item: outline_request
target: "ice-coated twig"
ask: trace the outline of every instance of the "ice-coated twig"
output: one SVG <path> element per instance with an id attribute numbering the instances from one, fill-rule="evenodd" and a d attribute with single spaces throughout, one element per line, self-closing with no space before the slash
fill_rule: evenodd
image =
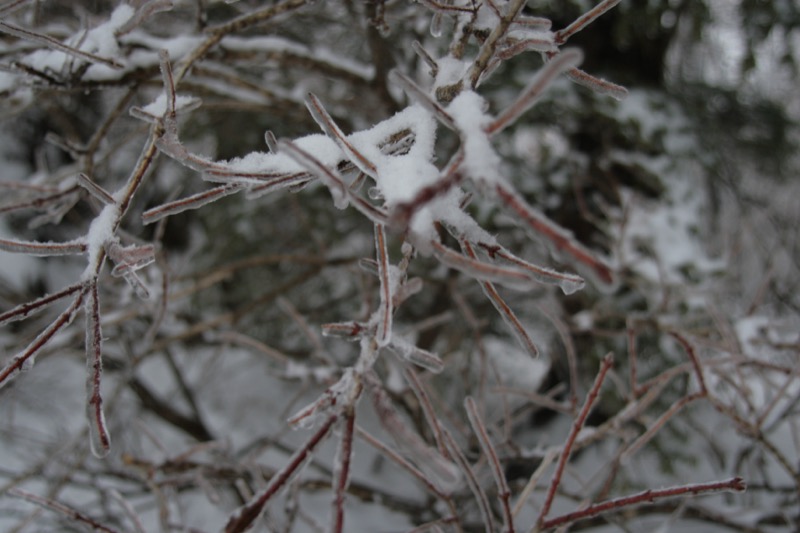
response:
<path id="1" fill-rule="evenodd" d="M 500 266 L 476 260 L 453 250 L 436 241 L 430 241 L 434 254 L 444 265 L 464 273 L 481 281 L 487 281 L 499 283 L 510 288 L 521 290 L 529 290 L 532 286 L 532 282 L 526 273 L 522 270 Z"/>
<path id="2" fill-rule="evenodd" d="M 289 175 L 279 178 L 272 179 L 266 183 L 255 185 L 247 185 L 245 196 L 248 200 L 255 199 L 279 190 L 286 189 L 293 193 L 301 191 L 315 179 L 309 173 L 304 172 Z M 217 180 L 211 177 L 212 172 L 207 174 L 203 177 L 209 181 L 218 181 L 225 182 L 225 179 Z M 246 179 L 251 179 L 253 176 L 247 173 L 241 173 L 240 176 Z"/>
<path id="3" fill-rule="evenodd" d="M 95 279 L 89 287 L 85 304 L 86 322 L 86 363 L 87 367 L 86 388 L 86 410 L 89 426 L 91 449 L 93 454 L 99 458 L 105 457 L 110 449 L 110 437 L 105 420 L 101 391 L 102 371 L 102 333 L 100 323 L 100 307 L 97 283 Z"/>
<path id="4" fill-rule="evenodd" d="M 675 331 L 670 331 L 669 334 L 679 342 L 688 355 L 698 382 L 699 391 L 697 392 L 685 395 L 671 405 L 670 408 L 651 424 L 649 428 L 626 449 L 622 455 L 621 460 L 626 460 L 637 452 L 653 438 L 668 421 L 687 405 L 699 399 L 708 397 L 708 393 L 701 365 L 694 348 L 690 342 L 681 334 Z"/>
<path id="5" fill-rule="evenodd" d="M 531 82 L 520 94 L 515 101 L 487 126 L 485 130 L 488 135 L 495 135 L 517 120 L 532 107 L 543 93 L 560 74 L 577 66 L 582 61 L 583 55 L 581 51 L 576 49 L 569 49 L 557 54 L 538 71 Z"/>
<path id="6" fill-rule="evenodd" d="M 429 74 L 434 78 L 437 76 L 439 67 L 437 63 L 431 55 L 427 52 L 419 41 L 415 40 L 412 43 L 412 48 L 417 55 L 427 64 L 430 69 Z"/>
<path id="7" fill-rule="evenodd" d="M 639 396 L 643 392 L 638 383 L 638 359 L 636 337 L 636 332 L 634 328 L 634 322 L 632 318 L 628 317 L 626 320 L 626 334 L 628 358 L 629 370 L 629 377 L 632 397 L 635 398 Z"/>
<path id="8" fill-rule="evenodd" d="M 395 335 L 388 345 L 389 349 L 405 361 L 426 369 L 434 373 L 440 373 L 444 368 L 444 363 L 438 355 L 418 347 L 401 337 Z"/>
<path id="9" fill-rule="evenodd" d="M 9 15 L 31 0 L 11 0 L 5 4 L 0 5 L 0 16 L 7 16 Z"/>
<path id="10" fill-rule="evenodd" d="M 0 239 L 0 250 L 11 253 L 18 253 L 41 257 L 52 256 L 73 255 L 85 253 L 87 249 L 87 244 L 85 239 L 78 239 L 67 242 L 42 242 L 22 241 L 11 239 Z"/>
<path id="11" fill-rule="evenodd" d="M 7 494 L 14 497 L 20 498 L 48 510 L 58 513 L 75 522 L 82 524 L 82 527 L 87 527 L 94 531 L 105 533 L 118 533 L 119 530 L 114 529 L 104 525 L 87 515 L 67 505 L 49 498 L 44 498 L 18 488 L 14 487 L 8 490 Z"/>
<path id="12" fill-rule="evenodd" d="M 196 209 L 222 198 L 236 193 L 245 188 L 245 185 L 238 183 L 229 183 L 212 188 L 190 196 L 178 199 L 147 210 L 142 215 L 142 221 L 145 225 L 150 224 L 169 216 L 183 212 L 187 210 Z"/>
<path id="13" fill-rule="evenodd" d="M 522 348 L 531 356 L 535 358 L 539 356 L 539 351 L 537 346 L 515 314 L 498 292 L 492 283 L 488 281 L 480 281 L 481 287 L 484 293 L 498 312 Z M 465 239 L 460 239 L 460 244 L 465 254 L 471 258 L 477 260 L 477 257 L 470 243 Z"/>
<path id="14" fill-rule="evenodd" d="M 432 482 L 428 476 L 412 464 L 396 451 L 370 434 L 362 428 L 357 426 L 356 433 L 359 437 L 380 452 L 386 457 L 408 472 L 421 483 L 433 494 L 437 496 L 441 499 L 449 502 L 449 497 L 438 487 Z"/>
<path id="15" fill-rule="evenodd" d="M 120 37 L 129 33 L 155 14 L 161 12 L 169 11 L 174 7 L 173 0 L 150 0 L 140 5 L 132 17 L 125 23 L 114 31 L 114 37 Z"/>
<path id="16" fill-rule="evenodd" d="M 349 322 L 331 323 L 323 324 L 321 327 L 323 336 L 330 337 L 336 337 L 345 338 L 349 340 L 360 340 L 370 329 L 369 325 L 365 323 L 354 321 L 347 321 Z"/>
<path id="17" fill-rule="evenodd" d="M 573 424 L 569 434 L 560 453 L 559 460 L 554 473 L 543 505 L 537 519 L 537 525 L 541 526 L 550 510 L 573 446 L 578 434 L 583 427 L 586 420 L 593 406 L 599 395 L 600 389 L 608 372 L 613 364 L 613 358 L 610 352 L 603 359 L 599 370 L 594 382 L 578 415 Z"/>
<path id="18" fill-rule="evenodd" d="M 571 36 L 582 30 L 599 17 L 617 5 L 622 0 L 602 0 L 599 4 L 582 15 L 567 27 L 556 32 L 555 36 L 555 40 L 558 45 L 564 44 Z"/>
<path id="19" fill-rule="evenodd" d="M 525 4 L 527 0 L 511 0 L 505 7 L 505 12 L 500 19 L 482 45 L 476 58 L 467 74 L 470 84 L 473 89 L 477 87 L 478 83 L 496 52 L 496 48 L 500 41 L 505 35 L 511 25 Z"/>
<path id="20" fill-rule="evenodd" d="M 92 180 L 85 173 L 79 173 L 78 178 L 78 184 L 104 205 L 110 205 L 114 203 L 113 197 L 107 191 Z"/>
<path id="21" fill-rule="evenodd" d="M 524 270 L 528 272 L 532 278 L 544 284 L 557 285 L 566 296 L 584 288 L 585 284 L 585 280 L 580 276 L 573 274 L 558 271 L 531 263 L 520 258 L 501 246 L 481 242 L 475 243 L 484 250 L 493 259 L 500 259 Z"/>
<path id="22" fill-rule="evenodd" d="M 374 407 L 379 416 L 379 421 L 400 447 L 413 458 L 422 469 L 434 478 L 441 490 L 447 492 L 458 483 L 459 479 L 458 467 L 444 457 L 436 450 L 427 445 L 420 435 L 405 423 L 385 393 L 378 384 L 371 388 Z"/>
<path id="23" fill-rule="evenodd" d="M 678 341 L 686 352 L 693 366 L 700 390 L 699 392 L 705 396 L 708 392 L 703 373 L 701 364 L 696 353 L 694 346 L 683 335 L 676 331 L 670 331 L 669 334 Z"/>
<path id="24" fill-rule="evenodd" d="M 440 452 L 443 456 L 447 456 L 446 448 L 444 444 L 442 433 L 442 427 L 435 412 L 428 393 L 424 385 L 415 371 L 409 367 L 404 370 L 404 376 L 419 400 L 421 408 L 428 424 L 431 429 L 438 448 Z"/>
<path id="25" fill-rule="evenodd" d="M 578 262 L 589 268 L 603 284 L 611 285 L 614 281 L 614 275 L 612 269 L 600 259 L 596 257 L 570 234 L 565 230 L 551 221 L 543 214 L 539 212 L 525 202 L 518 193 L 503 183 L 496 183 L 495 192 L 502 202 L 510 209 L 532 230 L 538 235 L 545 238 L 556 250 L 565 252 Z"/>
<path id="26" fill-rule="evenodd" d="M 462 161 L 463 163 L 463 151 L 459 151 L 445 170 L 440 173 L 440 178 L 433 184 L 420 188 L 411 200 L 397 204 L 392 210 L 390 216 L 391 226 L 403 231 L 407 228 L 414 214 L 434 200 L 448 193 L 452 188 L 457 186 L 464 179 L 464 174 L 457 169 Z"/>
<path id="27" fill-rule="evenodd" d="M 578 399 L 577 394 L 579 386 L 578 383 L 578 366 L 576 350 L 569 327 L 562 318 L 555 313 L 544 304 L 540 303 L 535 305 L 541 313 L 553 324 L 562 342 L 566 356 L 569 378 L 569 400 L 565 403 L 569 406 L 568 411 L 571 415 L 578 409 Z"/>
<path id="28" fill-rule="evenodd" d="M 524 506 L 531 494 L 535 489 L 538 482 L 558 455 L 558 449 L 552 448 L 547 451 L 534 471 L 523 489 L 519 494 L 512 511 L 512 516 L 517 516 Z"/>
<path id="29" fill-rule="evenodd" d="M 32 315 L 41 311 L 59 300 L 84 289 L 84 283 L 78 282 L 52 294 L 43 296 L 33 301 L 21 304 L 1 314 L 0 315 L 0 326 L 4 325 L 8 323 L 25 319 Z"/>
<path id="30" fill-rule="evenodd" d="M 111 275 L 117 277 L 121 277 L 128 273 L 138 270 L 152 264 L 155 260 L 155 248 L 152 244 L 123 246 L 116 240 L 110 240 L 105 243 L 104 247 L 108 256 L 115 265 L 112 269 Z"/>
<path id="31" fill-rule="evenodd" d="M 110 489 L 105 491 L 104 491 L 113 501 L 117 502 L 122 509 L 123 513 L 127 516 L 133 526 L 135 533 L 147 533 L 142 522 L 136 511 L 129 501 L 125 499 L 119 491 L 115 489 Z"/>
<path id="32" fill-rule="evenodd" d="M 350 391 L 353 380 L 354 372 L 352 368 L 348 368 L 337 382 L 324 391 L 315 401 L 305 407 L 288 419 L 288 423 L 293 426 L 300 427 L 311 427 L 319 418 L 321 414 L 326 413 L 341 404 L 342 400 Z"/>
<path id="33" fill-rule="evenodd" d="M 313 118 L 321 128 L 340 148 L 357 167 L 370 176 L 375 177 L 377 173 L 375 165 L 356 149 L 347 139 L 345 135 L 332 118 L 324 108 L 320 100 L 314 94 L 309 93 L 306 100 L 306 105 Z"/>
<path id="34" fill-rule="evenodd" d="M 664 425 L 688 404 L 705 397 L 706 393 L 693 393 L 682 397 L 671 404 L 669 409 L 665 412 L 648 427 L 646 431 L 633 442 L 623 453 L 620 458 L 623 462 L 627 460 L 655 437 L 656 434 L 662 429 Z"/>
<path id="35" fill-rule="evenodd" d="M 32 341 L 22 353 L 14 357 L 0 372 L 0 389 L 21 372 L 27 370 L 31 366 L 36 355 L 44 346 L 48 342 L 62 329 L 70 324 L 75 317 L 82 304 L 87 290 L 85 285 L 82 285 L 73 301 L 67 309 L 63 312 L 44 330 Z"/>
<path id="36" fill-rule="evenodd" d="M 477 438 L 482 451 L 486 458 L 498 489 L 498 496 L 502 506 L 505 523 L 505 531 L 508 533 L 514 533 L 515 529 L 510 504 L 511 493 L 500 461 L 473 398 L 469 396 L 464 401 L 465 407 L 469 421 Z"/>
<path id="37" fill-rule="evenodd" d="M 332 533 L 342 533 L 344 530 L 344 502 L 350 478 L 350 468 L 353 452 L 353 442 L 355 423 L 355 410 L 353 405 L 348 405 L 345 409 L 343 416 L 343 426 L 341 439 L 336 455 L 336 464 L 334 470 L 334 491 L 333 508 Z"/>
<path id="38" fill-rule="evenodd" d="M 578 84 L 590 89 L 599 94 L 610 96 L 618 100 L 622 100 L 627 96 L 628 90 L 624 87 L 609 81 L 593 76 L 578 68 L 572 68 L 565 73 L 569 79 Z"/>
<path id="39" fill-rule="evenodd" d="M 496 531 L 489 501 L 487 496 L 466 458 L 463 454 L 459 446 L 447 429 L 443 429 L 443 439 L 449 453 L 462 473 L 463 473 L 468 485 L 476 499 L 485 529 L 486 533 L 495 533 Z"/>
<path id="40" fill-rule="evenodd" d="M 394 70 L 389 73 L 389 80 L 400 86 L 413 100 L 427 109 L 445 126 L 452 131 L 457 131 L 454 119 L 440 104 L 430 97 L 428 93 L 418 86 L 415 82 L 399 71 Z"/>
<path id="41" fill-rule="evenodd" d="M 377 315 L 377 323 L 376 340 L 380 348 L 390 344 L 392 333 L 393 297 L 395 283 L 390 268 L 386 238 L 384 226 L 380 224 L 374 224 L 374 233 L 376 253 L 380 286 L 380 306 Z"/>
<path id="42" fill-rule="evenodd" d="M 175 80 L 171 64 L 169 58 L 169 53 L 165 48 L 159 51 L 159 59 L 160 69 L 164 86 L 165 93 L 167 104 L 164 116 L 167 122 L 169 131 L 169 126 L 178 127 L 174 123 L 176 116 L 176 106 L 177 96 L 175 84 Z"/>
<path id="43" fill-rule="evenodd" d="M 2 21 L 0 21 L 0 32 L 6 33 L 22 39 L 38 43 L 71 56 L 78 57 L 92 63 L 99 63 L 114 69 L 121 69 L 125 67 L 115 59 L 102 57 L 92 53 L 84 51 L 64 43 L 50 36 L 24 28 Z"/>
<path id="44" fill-rule="evenodd" d="M 740 477 L 736 477 L 729 480 L 716 482 L 692 484 L 662 489 L 649 489 L 643 492 L 594 504 L 584 509 L 563 515 L 545 521 L 540 525 L 541 529 L 551 529 L 574 523 L 578 521 L 612 511 L 619 511 L 629 507 L 644 504 L 651 504 L 663 499 L 684 496 L 693 496 L 725 492 L 744 492 L 747 488 L 745 481 Z"/>
<path id="45" fill-rule="evenodd" d="M 126 280 L 140 298 L 145 299 L 149 299 L 149 292 L 146 286 L 136 273 L 136 271 L 154 262 L 155 260 L 155 247 L 152 245 L 133 245 L 125 247 L 121 246 L 117 239 L 109 239 L 104 243 L 104 248 L 107 255 L 114 264 L 110 274 L 115 277 L 121 277 Z"/>
<path id="46" fill-rule="evenodd" d="M 225 527 L 225 533 L 239 533 L 247 530 L 258 517 L 268 502 L 301 468 L 317 447 L 328 435 L 340 416 L 332 414 L 309 439 L 305 444 L 297 449 L 281 470 L 272 476 L 268 485 L 246 504 L 236 511 L 229 519 Z"/>
<path id="47" fill-rule="evenodd" d="M 292 141 L 283 139 L 278 142 L 279 151 L 290 157 L 317 177 L 329 189 L 335 205 L 339 209 L 345 209 L 348 205 L 349 195 L 347 186 L 336 170 L 329 168 L 323 164 L 315 157 Z"/>

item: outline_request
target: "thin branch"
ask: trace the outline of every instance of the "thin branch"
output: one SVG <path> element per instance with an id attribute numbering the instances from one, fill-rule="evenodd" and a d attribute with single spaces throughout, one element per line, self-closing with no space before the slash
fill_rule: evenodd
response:
<path id="1" fill-rule="evenodd" d="M 42 242 L 22 241 L 11 239 L 0 239 L 0 250 L 11 253 L 19 253 L 41 257 L 52 256 L 73 255 L 85 253 L 87 250 L 87 245 L 84 239 L 78 239 L 67 242 Z"/>
<path id="2" fill-rule="evenodd" d="M 503 511 L 506 531 L 509 533 L 515 533 L 513 518 L 510 505 L 510 498 L 511 494 L 505 476 L 503 469 L 495 449 L 492 443 L 487 430 L 481 418 L 473 398 L 468 396 L 464 402 L 468 417 L 473 430 L 478 439 L 479 444 L 483 453 L 487 460 L 498 488 L 498 496 L 500 500 Z"/>
<path id="3" fill-rule="evenodd" d="M 21 304 L 0 315 L 0 326 L 4 325 L 8 323 L 25 319 L 32 315 L 45 309 L 50 305 L 84 288 L 84 284 L 80 282 L 69 286 L 55 293 L 41 297 L 33 301 Z"/>
<path id="4" fill-rule="evenodd" d="M 504 36 L 522 8 L 526 4 L 527 0 L 513 0 L 506 5 L 506 12 L 494 28 L 483 44 L 476 58 L 467 75 L 469 79 L 471 87 L 476 88 L 481 77 L 489 64 L 495 53 L 496 48 L 500 40 Z"/>
<path id="5" fill-rule="evenodd" d="M 345 209 L 349 202 L 349 191 L 344 181 L 335 169 L 332 169 L 321 163 L 318 159 L 295 143 L 289 140 L 281 139 L 278 143 L 279 151 L 287 155 L 322 181 L 329 189 L 334 201 L 334 205 L 339 209 Z"/>
<path id="6" fill-rule="evenodd" d="M 54 38 L 47 35 L 13 25 L 0 20 L 0 31 L 4 32 L 19 38 L 38 43 L 50 48 L 88 61 L 92 63 L 98 63 L 103 64 L 114 69 L 121 69 L 125 67 L 116 60 L 99 56 L 68 45 Z"/>
<path id="7" fill-rule="evenodd" d="M 570 80 L 591 90 L 599 94 L 610 96 L 618 100 L 624 99 L 628 95 L 628 90 L 624 87 L 609 81 L 593 76 L 578 68 L 572 68 L 565 73 Z"/>
<path id="8" fill-rule="evenodd" d="M 476 499 L 479 510 L 481 514 L 486 533 L 493 533 L 496 531 L 490 505 L 486 494 L 476 477 L 469 463 L 456 442 L 450 433 L 447 429 L 443 429 L 443 439 L 450 455 L 464 474 L 468 485 Z"/>
<path id="9" fill-rule="evenodd" d="M 188 210 L 196 209 L 213 202 L 221 198 L 234 194 L 245 188 L 244 184 L 232 183 L 218 186 L 196 194 L 163 204 L 159 206 L 149 209 L 142 214 L 142 222 L 147 225 L 172 215 L 180 213 Z"/>
<path id="10" fill-rule="evenodd" d="M 443 456 L 447 456 L 446 448 L 444 444 L 442 433 L 442 427 L 432 405 L 429 394 L 427 392 L 424 385 L 415 371 L 410 368 L 405 368 L 403 374 L 409 384 L 417 397 L 426 420 L 433 433 L 434 439 L 440 452 Z"/>
<path id="11" fill-rule="evenodd" d="M 23 352 L 12 359 L 0 372 L 0 388 L 4 386 L 12 379 L 22 372 L 30 368 L 37 353 L 62 329 L 70 324 L 74 318 L 83 301 L 86 291 L 85 285 L 83 286 L 67 309 L 43 331 L 37 336 L 34 340 Z"/>
<path id="12" fill-rule="evenodd" d="M 376 340 L 379 347 L 387 346 L 391 340 L 392 332 L 393 297 L 394 285 L 391 274 L 385 233 L 383 225 L 379 224 L 374 224 L 374 230 L 376 253 L 378 268 L 378 272 L 380 283 L 380 307 L 377 314 L 378 320 L 376 335 Z"/>
<path id="13" fill-rule="evenodd" d="M 115 201 L 110 193 L 96 183 L 84 173 L 79 173 L 78 180 L 78 184 L 104 205 L 109 205 L 114 204 Z"/>
<path id="14" fill-rule="evenodd" d="M 580 64 L 583 58 L 582 51 L 575 49 L 570 49 L 557 54 L 540 69 L 531 82 L 520 94 L 514 102 L 486 127 L 485 131 L 489 135 L 495 135 L 517 120 L 523 114 L 532 107 L 544 92 L 560 74 L 573 68 Z"/>
<path id="15" fill-rule="evenodd" d="M 391 81 L 401 87 L 409 96 L 414 101 L 431 111 L 435 118 L 439 120 L 444 126 L 453 131 L 458 131 L 454 119 L 441 105 L 428 95 L 428 93 L 421 88 L 412 80 L 397 70 L 392 70 L 389 75 Z"/>
<path id="16" fill-rule="evenodd" d="M 455 251 L 436 241 L 431 241 L 434 256 L 445 265 L 481 281 L 495 282 L 516 290 L 528 290 L 533 286 L 526 272 L 519 269 L 509 268 L 482 262 Z"/>
<path id="17" fill-rule="evenodd" d="M 531 357 L 535 358 L 539 356 L 539 351 L 537 346 L 511 308 L 500 295 L 492 283 L 488 281 L 480 281 L 481 287 L 484 293 L 498 312 L 520 345 Z M 477 260 L 476 254 L 468 241 L 464 239 L 460 239 L 460 244 L 465 254 L 472 259 Z"/>
<path id="18" fill-rule="evenodd" d="M 747 487 L 742 477 L 736 477 L 729 480 L 716 482 L 685 485 L 664 489 L 653 489 L 644 491 L 640 493 L 610 500 L 592 505 L 582 510 L 570 513 L 545 521 L 541 525 L 541 529 L 550 529 L 566 525 L 611 511 L 618 511 L 624 508 L 643 504 L 654 503 L 659 500 L 683 496 L 693 496 L 724 492 L 744 492 Z"/>
<path id="19" fill-rule="evenodd" d="M 504 204 L 514 212 L 533 231 L 538 235 L 545 238 L 557 251 L 562 251 L 570 255 L 573 259 L 589 268 L 598 278 L 603 283 L 609 285 L 613 284 L 615 277 L 611 268 L 604 262 L 595 256 L 564 229 L 557 225 L 525 202 L 518 193 L 501 183 L 495 185 L 495 191 Z"/>
<path id="20" fill-rule="evenodd" d="M 110 438 L 105 419 L 103 408 L 103 401 L 100 388 L 103 368 L 102 363 L 102 333 L 100 323 L 99 295 L 96 280 L 90 284 L 85 305 L 86 323 L 86 363 L 87 367 L 86 388 L 86 412 L 89 425 L 91 449 L 93 454 L 99 458 L 105 457 L 110 449 Z"/>
<path id="21" fill-rule="evenodd" d="M 610 369 L 613 363 L 613 359 L 610 352 L 603 359 L 599 370 L 592 387 L 587 395 L 585 402 L 578 416 L 574 422 L 560 454 L 558 463 L 549 487 L 546 498 L 538 517 L 537 524 L 541 526 L 550 510 L 551 507 L 574 443 L 578 434 L 582 428 L 590 411 L 598 397 L 600 389 L 607 373 Z"/>
<path id="22" fill-rule="evenodd" d="M 377 176 L 377 169 L 374 164 L 370 161 L 353 146 L 347 139 L 345 135 L 332 118 L 324 108 L 321 102 L 313 93 L 309 93 L 306 100 L 306 105 L 313 118 L 321 128 L 340 148 L 357 167 L 367 174 L 373 177 Z"/>
<path id="23" fill-rule="evenodd" d="M 18 488 L 10 488 L 7 493 L 12 496 L 26 500 L 43 508 L 60 514 L 76 522 L 81 523 L 95 531 L 106 533 L 116 533 L 119 531 L 104 525 L 87 515 L 73 508 L 55 500 L 41 497 Z"/>
<path id="24" fill-rule="evenodd" d="M 572 36 L 585 28 L 596 19 L 617 5 L 622 0 L 603 0 L 597 5 L 582 15 L 567 27 L 556 32 L 555 37 L 555 44 L 562 45 Z"/>
<path id="25" fill-rule="evenodd" d="M 449 501 L 448 495 L 435 485 L 428 476 L 404 458 L 396 451 L 370 434 L 360 427 L 356 427 L 356 432 L 358 436 L 381 453 L 386 457 L 408 472 L 432 493 L 444 501 Z"/>
<path id="26" fill-rule="evenodd" d="M 286 463 L 283 468 L 272 477 L 268 485 L 249 502 L 234 513 L 229 519 L 224 529 L 225 533 L 238 533 L 246 531 L 259 516 L 268 502 L 299 470 L 307 461 L 316 448 L 329 434 L 334 424 L 338 419 L 338 415 L 334 414 L 329 416 L 325 423 L 319 428 L 303 446 L 299 447 L 295 453 Z"/>
<path id="27" fill-rule="evenodd" d="M 334 485 L 335 489 L 333 507 L 332 533 L 342 533 L 344 530 L 344 502 L 350 478 L 350 469 L 353 452 L 353 439 L 355 424 L 355 410 L 353 404 L 345 408 L 344 417 L 344 426 L 339 447 L 337 451 L 336 464 L 334 472 Z"/>

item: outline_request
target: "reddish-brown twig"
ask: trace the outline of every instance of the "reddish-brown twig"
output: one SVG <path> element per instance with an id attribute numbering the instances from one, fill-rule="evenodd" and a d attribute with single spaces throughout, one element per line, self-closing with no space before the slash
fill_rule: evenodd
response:
<path id="1" fill-rule="evenodd" d="M 498 488 L 498 494 L 502 507 L 505 523 L 505 528 L 508 533 L 514 533 L 515 529 L 510 504 L 510 492 L 501 463 L 489 436 L 488 432 L 481 418 L 476 405 L 472 397 L 467 397 L 464 402 L 468 417 L 472 427 L 473 431 L 476 435 L 482 451 L 487 460 Z"/>
<path id="2" fill-rule="evenodd" d="M 325 423 L 316 431 L 306 443 L 295 452 L 282 469 L 273 476 L 268 485 L 249 502 L 235 512 L 229 519 L 225 527 L 225 533 L 235 533 L 242 532 L 248 529 L 261 513 L 268 502 L 300 469 L 304 465 L 315 449 L 329 434 L 334 424 L 339 419 L 338 415 L 334 414 L 329 416 Z"/>
<path id="3" fill-rule="evenodd" d="M 685 485 L 664 489 L 653 489 L 644 491 L 640 493 L 610 500 L 592 505 L 586 508 L 544 521 L 541 525 L 541 529 L 550 529 L 566 525 L 611 511 L 618 511 L 631 506 L 652 503 L 662 499 L 684 496 L 693 496 L 718 492 L 742 492 L 746 490 L 746 484 L 741 477 L 736 477 L 729 480 L 716 482 Z"/>
<path id="4" fill-rule="evenodd" d="M 355 410 L 353 405 L 349 405 L 345 409 L 343 416 L 343 420 L 344 426 L 339 446 L 336 456 L 336 463 L 334 469 L 334 490 L 332 530 L 333 533 L 342 533 L 344 530 L 344 501 L 350 478 L 350 467 L 352 459 L 354 429 L 355 427 Z"/>
<path id="5" fill-rule="evenodd" d="M 86 390 L 86 409 L 89 426 L 91 449 L 95 456 L 103 457 L 108 454 L 111 444 L 103 410 L 103 401 L 101 393 L 102 367 L 102 333 L 100 323 L 100 305 L 96 278 L 89 286 L 85 307 L 86 319 L 86 350 L 87 354 L 86 363 L 87 367 Z"/>
<path id="6" fill-rule="evenodd" d="M 537 346 L 511 308 L 500 295 L 492 283 L 488 281 L 480 281 L 481 287 L 484 293 L 498 312 L 520 345 L 530 356 L 536 358 L 540 354 Z M 470 258 L 477 261 L 477 257 L 470 243 L 465 239 L 460 239 L 460 245 L 465 254 Z"/>
<path id="7" fill-rule="evenodd" d="M 73 508 L 62 503 L 48 498 L 44 498 L 17 488 L 12 488 L 7 491 L 9 495 L 20 498 L 35 504 L 43 508 L 59 513 L 76 522 L 83 524 L 81 527 L 89 527 L 92 531 L 96 531 L 106 533 L 117 533 L 117 530 L 104 525 L 87 515 Z"/>
<path id="8" fill-rule="evenodd" d="M 600 389 L 607 373 L 613 364 L 613 356 L 609 353 L 603 358 L 600 368 L 593 384 L 587 396 L 583 406 L 572 426 L 570 432 L 560 453 L 559 460 L 548 490 L 546 498 L 538 517 L 537 524 L 542 525 L 551 507 L 562 476 L 571 452 L 572 447 L 578 434 L 582 428 L 590 411 L 598 397 Z"/>

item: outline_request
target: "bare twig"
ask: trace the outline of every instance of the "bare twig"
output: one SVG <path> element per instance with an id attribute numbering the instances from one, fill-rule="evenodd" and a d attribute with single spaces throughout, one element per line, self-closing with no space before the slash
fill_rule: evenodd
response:
<path id="1" fill-rule="evenodd" d="M 481 418 L 474 400 L 470 397 L 465 398 L 465 407 L 467 411 L 468 418 L 477 437 L 483 453 L 487 460 L 498 488 L 498 496 L 501 502 L 505 523 L 505 528 L 508 533 L 514 533 L 515 529 L 510 504 L 510 500 L 511 494 L 500 461 L 484 424 Z"/>
<path id="2" fill-rule="evenodd" d="M 578 415 L 574 422 L 560 454 L 558 463 L 549 487 L 545 501 L 537 519 L 537 524 L 542 527 L 551 507 L 562 476 L 571 452 L 572 447 L 579 432 L 582 428 L 590 411 L 598 397 L 600 389 L 607 373 L 610 369 L 613 363 L 613 359 L 610 353 L 603 358 L 599 371 L 594 382 Z"/>
<path id="3" fill-rule="evenodd" d="M 234 513 L 229 519 L 225 527 L 225 533 L 238 533 L 247 530 L 258 517 L 268 502 L 298 471 L 306 462 L 316 448 L 329 434 L 334 424 L 339 419 L 338 415 L 332 414 L 319 428 L 304 445 L 299 448 L 280 471 L 273 476 L 268 485 L 249 502 Z"/>
<path id="4" fill-rule="evenodd" d="M 654 503 L 658 500 L 683 496 L 692 496 L 723 492 L 742 492 L 746 490 L 746 484 L 742 478 L 738 477 L 725 481 L 686 485 L 664 489 L 652 489 L 636 494 L 594 504 L 584 509 L 570 513 L 544 521 L 541 525 L 541 529 L 550 529 L 559 527 L 608 512 L 620 510 L 624 508 L 643 504 Z"/>
<path id="5" fill-rule="evenodd" d="M 48 498 L 44 498 L 17 488 L 12 488 L 7 491 L 12 496 L 23 499 L 44 508 L 58 513 L 66 517 L 71 520 L 90 528 L 94 531 L 105 533 L 117 533 L 118 530 L 107 527 L 89 516 L 71 507 L 57 501 Z"/>

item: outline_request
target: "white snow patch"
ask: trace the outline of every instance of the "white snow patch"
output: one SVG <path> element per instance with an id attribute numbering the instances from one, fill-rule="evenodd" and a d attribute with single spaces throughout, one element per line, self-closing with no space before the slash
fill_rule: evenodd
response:
<path id="1" fill-rule="evenodd" d="M 486 114 L 487 104 L 485 100 L 476 93 L 469 91 L 464 91 L 457 96 L 448 107 L 447 111 L 452 116 L 462 138 L 462 147 L 465 155 L 464 166 L 471 178 L 479 182 L 490 183 L 497 181 L 500 177 L 501 160 L 495 151 L 488 136 L 483 129 L 491 123 L 492 118 Z"/>

